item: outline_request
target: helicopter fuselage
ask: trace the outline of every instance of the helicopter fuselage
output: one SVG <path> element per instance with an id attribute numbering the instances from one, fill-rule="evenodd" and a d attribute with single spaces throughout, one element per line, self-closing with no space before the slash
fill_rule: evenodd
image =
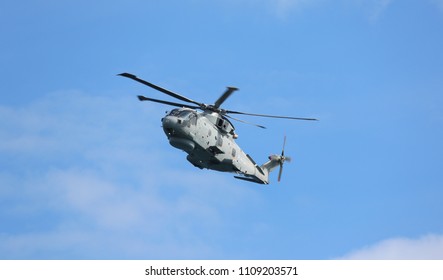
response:
<path id="1" fill-rule="evenodd" d="M 286 141 L 285 135 L 281 155 L 271 155 L 268 161 L 258 167 L 253 159 L 240 148 L 235 141 L 237 135 L 232 124 L 227 118 L 256 126 L 262 128 L 266 127 L 237 119 L 231 116 L 233 114 L 272 118 L 300 120 L 315 120 L 317 119 L 248 113 L 224 109 L 220 107 L 234 91 L 239 90 L 235 87 L 228 87 L 222 95 L 212 104 L 207 104 L 199 102 L 151 83 L 129 73 L 117 74 L 133 80 L 187 104 L 147 97 L 138 94 L 139 101 L 147 101 L 177 107 L 169 112 L 162 120 L 162 127 L 172 146 L 187 153 L 187 160 L 195 166 L 201 169 L 210 169 L 225 172 L 233 172 L 239 174 L 235 178 L 262 184 L 269 184 L 269 173 L 280 165 L 278 180 L 280 182 L 284 162 L 291 159 L 283 154 Z M 195 111 L 200 109 L 202 112 Z"/>
<path id="2" fill-rule="evenodd" d="M 187 160 L 195 166 L 201 169 L 208 169 L 220 171 L 237 173 L 246 176 L 247 180 L 253 181 L 258 183 L 269 184 L 268 179 L 269 171 L 258 166 L 252 158 L 241 149 L 235 141 L 236 136 L 232 123 L 218 113 L 210 111 L 205 111 L 200 113 L 195 110 L 187 108 L 176 108 L 169 112 L 162 120 L 162 127 L 171 145 L 176 148 L 182 150 L 187 153 Z"/>

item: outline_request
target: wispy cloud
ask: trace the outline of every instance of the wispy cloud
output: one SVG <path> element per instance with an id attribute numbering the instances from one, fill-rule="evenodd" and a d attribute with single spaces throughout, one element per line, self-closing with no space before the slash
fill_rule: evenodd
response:
<path id="1" fill-rule="evenodd" d="M 389 8 L 392 4 L 393 6 L 394 0 L 343 0 L 334 2 L 339 5 L 345 4 L 345 5 L 354 9 L 354 12 L 363 12 L 365 16 L 370 22 L 374 23 L 378 21 L 386 12 Z"/>
<path id="2" fill-rule="evenodd" d="M 392 4 L 393 0 L 374 0 L 373 2 L 373 6 L 372 11 L 370 14 L 370 20 L 374 22 L 375 21 L 377 21 L 382 14 L 386 11 L 390 4 L 391 5 Z"/>
<path id="3" fill-rule="evenodd" d="M 240 1 L 226 0 L 221 2 L 223 2 L 231 7 L 233 6 L 255 10 L 266 10 L 266 13 L 280 19 L 285 19 L 291 16 L 296 12 L 301 11 L 307 8 L 320 2 L 325 2 L 330 0 L 244 0 Z"/>
<path id="4" fill-rule="evenodd" d="M 395 0 L 371 0 L 367 1 L 357 0 L 343 0 L 339 1 L 323 0 L 314 0 L 310 1 L 306 0 L 269 0 L 270 5 L 272 6 L 276 13 L 280 17 L 286 17 L 290 14 L 296 11 L 299 11 L 308 7 L 318 6 L 325 5 L 333 5 L 340 9 L 343 8 L 343 4 L 347 5 L 350 3 L 358 6 L 365 11 L 369 18 L 370 22 L 376 22 L 385 12 L 394 1 Z"/>
<path id="5" fill-rule="evenodd" d="M 306 7 L 306 5 L 310 4 L 314 1 L 302 0 L 270 0 L 271 4 L 274 8 L 277 15 L 281 17 L 286 17 L 290 12 Z"/>
<path id="6" fill-rule="evenodd" d="M 432 3 L 436 5 L 440 8 L 441 11 L 443 11 L 443 0 L 430 0 L 431 2 Z"/>
<path id="7" fill-rule="evenodd" d="M 340 10 L 344 9 L 348 12 L 353 13 L 363 13 L 366 18 L 371 22 L 377 22 L 386 12 L 395 1 L 393 0 L 311 0 L 247 0 L 239 1 L 225 0 L 224 2 L 231 7 L 233 6 L 237 8 L 246 9 L 261 10 L 265 9 L 267 14 L 282 20 L 285 20 L 301 14 L 308 11 L 315 11 L 316 9 L 326 11 Z M 431 0 L 429 1 L 441 2 L 441 0 Z"/>
<path id="8" fill-rule="evenodd" d="M 384 240 L 372 245 L 352 252 L 341 258 L 344 259 L 351 259 L 370 260 L 374 259 L 383 260 L 391 259 L 396 260 L 402 260 L 409 259 L 413 260 L 422 259 L 426 260 L 435 259 L 443 259 L 443 235 L 429 234 L 416 239 L 402 238 L 396 238 Z"/>

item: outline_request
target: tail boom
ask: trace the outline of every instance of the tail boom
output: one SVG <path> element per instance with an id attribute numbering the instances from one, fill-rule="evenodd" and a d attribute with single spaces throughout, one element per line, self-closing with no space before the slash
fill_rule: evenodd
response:
<path id="1" fill-rule="evenodd" d="M 276 167 L 281 166 L 285 159 L 286 158 L 279 156 L 281 155 L 270 155 L 269 159 L 267 162 L 260 166 L 256 165 L 256 169 L 254 174 L 248 174 L 242 173 L 242 176 L 233 176 L 237 179 L 239 179 L 247 181 L 266 185 L 270 183 L 269 180 L 269 174 L 273 171 L 274 171 Z"/>

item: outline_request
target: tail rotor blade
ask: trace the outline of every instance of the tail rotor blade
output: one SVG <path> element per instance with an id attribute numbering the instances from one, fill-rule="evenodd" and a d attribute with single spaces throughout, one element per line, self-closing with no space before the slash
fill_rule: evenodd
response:
<path id="1" fill-rule="evenodd" d="M 284 157 L 284 151 L 286 143 L 286 136 L 285 134 L 284 139 L 283 146 L 281 156 Z"/>
<path id="2" fill-rule="evenodd" d="M 280 182 L 282 174 L 283 168 L 283 162 L 281 162 L 280 165 L 279 173 L 278 178 L 278 182 Z"/>
<path id="3" fill-rule="evenodd" d="M 282 150 L 281 155 L 279 159 L 279 163 L 280 167 L 278 177 L 278 182 L 280 182 L 282 174 L 284 162 L 288 161 L 289 163 L 291 160 L 291 158 L 289 157 L 285 157 L 285 150 L 286 140 L 286 136 L 285 134 L 284 138 Z"/>

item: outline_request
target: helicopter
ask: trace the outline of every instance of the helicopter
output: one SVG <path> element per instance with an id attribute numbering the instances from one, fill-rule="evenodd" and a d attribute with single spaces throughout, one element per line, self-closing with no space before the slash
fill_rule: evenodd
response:
<path id="1" fill-rule="evenodd" d="M 314 118 L 303 118 L 247 113 L 224 109 L 220 107 L 238 88 L 234 87 L 227 87 L 226 91 L 212 104 L 201 103 L 141 79 L 131 73 L 122 73 L 117 75 L 133 80 L 188 104 L 156 99 L 138 95 L 139 101 L 148 101 L 177 107 L 167 113 L 161 120 L 163 130 L 169 141 L 170 145 L 187 153 L 186 159 L 194 166 L 201 169 L 208 169 L 223 172 L 235 173 L 234 178 L 261 184 L 269 184 L 269 174 L 279 166 L 278 182 L 280 183 L 284 162 L 290 162 L 291 158 L 286 156 L 284 152 L 286 141 L 286 136 L 284 137 L 282 153 L 269 156 L 268 161 L 259 166 L 252 158 L 241 149 L 235 141 L 238 137 L 233 124 L 229 119 L 253 125 L 262 128 L 266 128 L 261 125 L 251 123 L 232 117 L 233 114 L 272 118 L 312 121 L 318 121 Z"/>

